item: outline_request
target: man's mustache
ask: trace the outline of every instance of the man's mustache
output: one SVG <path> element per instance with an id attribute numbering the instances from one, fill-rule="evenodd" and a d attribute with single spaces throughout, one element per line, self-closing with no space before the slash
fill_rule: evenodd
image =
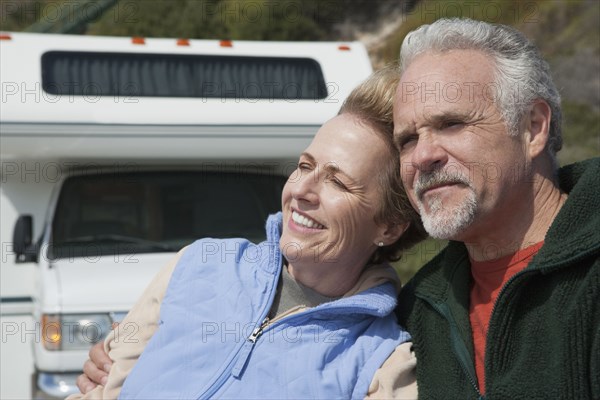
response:
<path id="1" fill-rule="evenodd" d="M 450 171 L 441 169 L 437 169 L 429 172 L 421 173 L 418 178 L 414 190 L 418 199 L 421 199 L 424 192 L 430 189 L 440 186 L 451 184 L 463 184 L 471 188 L 471 183 L 465 175 L 456 171 Z"/>

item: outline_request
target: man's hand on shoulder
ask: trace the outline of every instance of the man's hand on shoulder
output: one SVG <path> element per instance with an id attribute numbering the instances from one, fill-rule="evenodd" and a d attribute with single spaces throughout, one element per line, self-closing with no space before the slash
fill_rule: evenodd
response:
<path id="1" fill-rule="evenodd" d="M 89 359 L 84 363 L 83 370 L 83 374 L 79 375 L 76 382 L 81 393 L 86 394 L 95 388 L 99 385 L 105 385 L 107 381 L 109 372 L 112 365 L 112 361 L 104 349 L 104 342 L 99 342 L 92 347 L 89 352 Z"/>

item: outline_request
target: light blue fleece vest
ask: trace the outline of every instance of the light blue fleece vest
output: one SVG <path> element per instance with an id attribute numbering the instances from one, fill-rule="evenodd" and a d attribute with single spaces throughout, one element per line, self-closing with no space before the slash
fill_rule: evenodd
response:
<path id="1" fill-rule="evenodd" d="M 337 300 L 282 319 L 269 325 L 260 333 L 258 328 L 265 319 L 273 300 L 282 266 L 282 258 L 279 248 L 281 217 L 280 213 L 269 217 L 267 224 L 267 241 L 257 245 L 242 239 L 203 239 L 196 242 L 185 251 L 173 274 L 161 307 L 159 328 L 126 380 L 120 395 L 120 399 L 196 399 L 215 398 L 238 399 L 332 399 L 364 398 L 374 373 L 398 345 L 409 339 L 409 335 L 398 326 L 392 312 L 397 302 L 392 284 L 386 283 L 353 296 Z"/>

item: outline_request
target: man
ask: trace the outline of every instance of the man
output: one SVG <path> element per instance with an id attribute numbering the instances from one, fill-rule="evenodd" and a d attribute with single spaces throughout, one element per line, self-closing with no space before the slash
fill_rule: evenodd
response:
<path id="1" fill-rule="evenodd" d="M 417 361 L 417 379 L 420 398 L 479 398 L 600 399 L 600 159 L 589 160 L 557 170 L 556 153 L 561 147 L 560 97 L 550 77 L 548 65 L 525 37 L 512 28 L 464 19 L 441 20 L 408 34 L 401 48 L 401 78 L 394 105 L 394 138 L 400 152 L 402 178 L 412 204 L 418 209 L 428 234 L 451 242 L 438 256 L 422 268 L 401 292 L 397 314 L 412 334 Z"/>

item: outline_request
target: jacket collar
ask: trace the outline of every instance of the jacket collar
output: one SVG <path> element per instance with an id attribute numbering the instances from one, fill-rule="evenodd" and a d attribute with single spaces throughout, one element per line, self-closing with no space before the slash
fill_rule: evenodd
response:
<path id="1" fill-rule="evenodd" d="M 583 259 L 600 253 L 600 198 L 598 194 L 600 190 L 600 158 L 595 158 L 563 167 L 559 171 L 558 177 L 561 190 L 570 195 L 546 234 L 544 245 L 537 254 L 528 268 L 541 270 L 547 272 L 567 265 L 575 259 Z"/>

